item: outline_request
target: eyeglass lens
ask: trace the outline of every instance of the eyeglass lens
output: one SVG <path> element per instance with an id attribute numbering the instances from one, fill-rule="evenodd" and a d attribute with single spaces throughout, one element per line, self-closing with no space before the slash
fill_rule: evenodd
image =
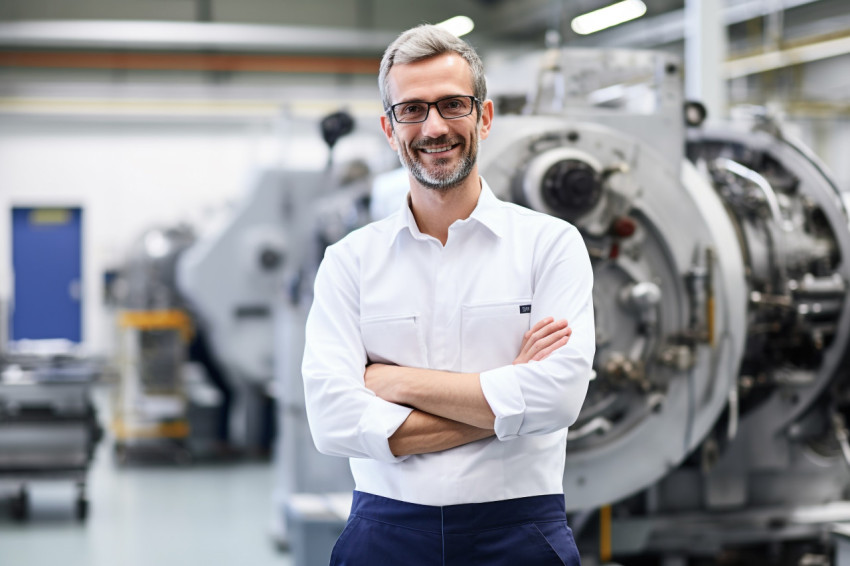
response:
<path id="1" fill-rule="evenodd" d="M 401 103 L 393 106 L 393 112 L 397 121 L 402 123 L 409 122 L 420 122 L 426 120 L 431 105 L 435 106 L 442 117 L 446 119 L 460 118 L 471 114 L 473 107 L 473 97 L 469 96 L 453 97 L 447 98 L 431 103 L 417 101 L 405 103 Z"/>

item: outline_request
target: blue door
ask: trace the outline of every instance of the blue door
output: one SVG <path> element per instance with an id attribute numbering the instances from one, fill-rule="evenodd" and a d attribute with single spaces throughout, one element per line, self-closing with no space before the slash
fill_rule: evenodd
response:
<path id="1" fill-rule="evenodd" d="M 54 339 L 63 338 L 75 342 L 81 342 L 81 231 L 82 211 L 78 208 L 12 208 L 12 260 L 14 272 L 14 290 L 10 340 L 33 339 Z"/>

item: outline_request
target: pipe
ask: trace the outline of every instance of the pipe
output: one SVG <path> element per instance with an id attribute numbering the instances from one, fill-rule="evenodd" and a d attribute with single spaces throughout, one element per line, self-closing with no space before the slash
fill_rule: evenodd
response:
<path id="1" fill-rule="evenodd" d="M 378 58 L 355 57 L 305 56 L 228 54 L 140 53 L 8 51 L 0 53 L 0 67 L 46 68 L 148 70 L 256 72 L 295 73 L 370 74 L 377 75 L 380 62 Z"/>

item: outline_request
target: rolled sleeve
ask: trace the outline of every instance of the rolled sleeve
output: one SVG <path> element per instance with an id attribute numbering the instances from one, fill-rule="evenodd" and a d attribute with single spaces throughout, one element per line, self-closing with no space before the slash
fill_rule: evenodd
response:
<path id="1" fill-rule="evenodd" d="M 305 347 L 302 370 L 307 418 L 316 448 L 323 454 L 353 458 L 368 458 L 386 462 L 400 462 L 404 458 L 396 458 L 390 451 L 388 439 L 407 418 L 412 409 L 391 403 L 379 398 L 364 386 L 363 375 L 367 359 L 361 337 L 359 322 L 358 299 L 359 293 L 355 268 L 351 263 L 351 254 L 340 253 L 333 245 L 327 251 L 316 277 L 314 301 L 305 328 Z"/>
<path id="2" fill-rule="evenodd" d="M 495 416 L 494 429 L 498 439 L 505 440 L 519 436 L 519 432 L 523 422 L 526 406 L 522 390 L 512 366 L 507 366 L 484 372 L 480 374 L 480 383 L 484 396 Z"/>
<path id="3" fill-rule="evenodd" d="M 369 403 L 358 424 L 358 436 L 366 452 L 375 460 L 390 463 L 396 463 L 404 461 L 410 456 L 395 457 L 389 447 L 388 440 L 405 421 L 413 409 L 392 403 L 375 396 Z"/>
<path id="4" fill-rule="evenodd" d="M 497 437 L 502 441 L 519 436 L 548 434 L 568 427 L 577 419 L 587 392 L 595 349 L 595 330 L 593 316 L 592 285 L 592 269 L 586 248 L 577 230 L 571 227 L 556 232 L 544 254 L 536 275 L 536 289 L 532 302 L 532 321 L 549 316 L 558 319 L 567 319 L 573 331 L 568 343 L 553 352 L 543 360 L 514 365 L 507 365 L 479 373 L 482 391 L 496 418 L 494 426 Z"/>

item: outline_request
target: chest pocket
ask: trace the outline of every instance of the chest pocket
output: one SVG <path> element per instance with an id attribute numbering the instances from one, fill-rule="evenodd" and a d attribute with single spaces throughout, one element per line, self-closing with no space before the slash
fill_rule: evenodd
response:
<path id="1" fill-rule="evenodd" d="M 426 366 L 425 345 L 421 326 L 418 315 L 414 314 L 370 316 L 362 319 L 360 325 L 362 338 L 369 360 L 374 362 L 422 368 Z"/>
<path id="2" fill-rule="evenodd" d="M 524 334 L 530 327 L 530 299 L 517 299 L 509 301 L 474 305 L 463 305 L 462 313 L 461 372 L 481 372 L 512 363 L 518 354 Z"/>

